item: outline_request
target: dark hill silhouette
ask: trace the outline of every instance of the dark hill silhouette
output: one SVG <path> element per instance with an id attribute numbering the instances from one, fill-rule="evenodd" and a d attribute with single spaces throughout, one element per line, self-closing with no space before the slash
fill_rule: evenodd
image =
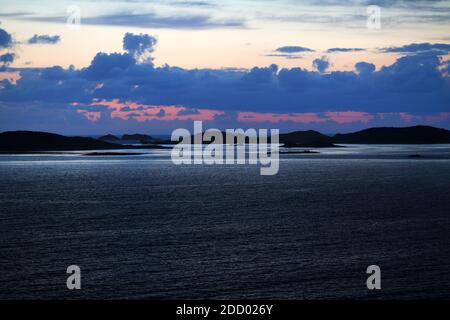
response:
<path id="1" fill-rule="evenodd" d="M 450 132 L 449 130 L 437 128 L 429 126 L 414 126 L 412 127 L 401 127 L 403 128 L 385 127 L 371 128 L 356 132 L 347 134 L 336 134 L 332 139 L 333 143 L 365 144 L 427 144 L 450 143 Z"/>
<path id="2" fill-rule="evenodd" d="M 108 135 L 105 135 L 99 138 L 99 140 L 106 141 L 117 141 L 121 140 L 117 137 L 111 134 L 106 134 Z"/>
<path id="3" fill-rule="evenodd" d="M 286 147 L 303 147 L 307 148 L 330 147 L 336 147 L 332 142 L 332 138 L 315 131 L 310 130 L 308 131 L 298 131 L 290 133 L 284 134 L 279 134 L 279 142 Z M 238 138 L 240 138 L 239 141 L 244 141 L 249 144 L 250 138 L 246 136 L 242 136 L 239 134 L 235 135 L 224 132 L 220 132 L 222 135 L 223 143 L 234 141 L 232 144 L 238 143 Z M 164 144 L 175 144 L 179 141 L 174 142 L 172 141 L 164 141 Z M 193 134 L 190 138 L 193 144 L 195 137 Z M 202 142 L 205 144 L 209 144 L 211 142 Z M 268 138 L 268 142 L 270 142 L 270 138 Z"/>
<path id="4" fill-rule="evenodd" d="M 150 143 L 156 140 L 152 137 L 148 135 L 144 134 L 125 134 L 122 136 L 122 140 L 127 141 L 139 141 L 142 143 Z"/>
<path id="5" fill-rule="evenodd" d="M 330 147 L 335 147 L 331 137 L 322 134 L 316 131 L 312 130 L 306 131 L 298 131 L 290 133 L 284 134 L 280 134 L 279 138 L 279 142 L 286 147 L 303 147 L 307 148 Z"/>
<path id="6" fill-rule="evenodd" d="M 43 151 L 62 150 L 82 150 L 105 149 L 116 149 L 121 146 L 98 140 L 92 138 L 80 137 L 68 137 L 56 134 L 43 132 L 23 131 L 12 131 L 0 133 L 0 150 L 5 151 L 34 151 L 39 150 Z"/>
<path id="7" fill-rule="evenodd" d="M 279 142 L 285 147 L 315 148 L 338 147 L 337 143 L 360 144 L 423 144 L 450 143 L 450 131 L 429 126 L 417 126 L 413 127 L 393 128 L 372 128 L 353 133 L 345 134 L 337 134 L 333 137 L 327 136 L 313 130 L 303 131 L 298 131 L 279 135 Z M 164 141 L 164 143 L 171 144 L 175 144 L 179 142 Z M 248 143 L 248 137 L 244 140 Z M 223 138 L 226 134 L 222 132 Z M 193 141 L 193 135 L 190 140 Z M 204 142 L 207 144 L 210 142 Z"/>
<path id="8" fill-rule="evenodd" d="M 393 128 L 389 128 L 383 127 L 366 129 L 358 132 L 346 134 L 337 134 L 333 137 L 326 136 L 316 131 L 311 130 L 307 131 L 300 131 L 284 134 L 280 134 L 279 141 L 287 147 L 300 147 L 309 148 L 332 147 L 337 146 L 333 143 L 364 144 L 427 144 L 450 143 L 450 131 L 429 126 L 413 126 L 415 127 Z M 0 133 L 0 151 L 54 151 L 77 150 L 101 150 L 124 149 L 149 148 L 164 148 L 158 145 L 134 146 L 128 146 L 85 137 L 68 137 L 56 134 L 43 132 L 23 131 L 11 131 Z M 134 138 L 151 137 L 144 135 L 128 135 L 129 139 Z M 173 144 L 178 142 L 165 141 L 165 143 Z M 146 142 L 154 144 L 154 140 Z"/>

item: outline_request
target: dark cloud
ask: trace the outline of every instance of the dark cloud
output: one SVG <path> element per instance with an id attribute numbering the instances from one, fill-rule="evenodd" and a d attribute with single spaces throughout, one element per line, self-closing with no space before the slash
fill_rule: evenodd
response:
<path id="1" fill-rule="evenodd" d="M 179 112 L 178 113 L 179 116 L 193 115 L 197 115 L 201 113 L 200 112 L 198 109 L 187 109 L 183 110 Z"/>
<path id="2" fill-rule="evenodd" d="M 250 72 L 244 74 L 242 78 L 244 81 L 250 84 L 254 84 L 267 83 L 272 82 L 276 76 L 276 74 L 278 70 L 278 66 L 274 64 L 273 63 L 270 67 L 266 68 L 255 67 L 250 70 Z"/>
<path id="3" fill-rule="evenodd" d="M 100 52 L 94 58 L 89 66 L 81 71 L 81 73 L 86 79 L 93 80 L 101 80 L 106 79 L 120 75 L 125 71 L 133 67 L 139 62 L 147 62 L 148 67 L 152 66 L 151 62 L 152 60 L 151 54 L 157 41 L 154 37 L 144 34 L 139 34 L 125 33 L 123 40 L 123 47 L 128 53 L 113 53 L 109 54 Z M 143 69 L 138 72 L 139 76 L 144 70 Z"/>
<path id="4" fill-rule="evenodd" d="M 28 44 L 57 44 L 59 41 L 60 43 L 61 37 L 58 35 L 51 36 L 49 35 L 38 35 L 36 34 L 27 41 Z"/>
<path id="5" fill-rule="evenodd" d="M 297 46 L 284 46 L 279 48 L 278 48 L 274 51 L 278 52 L 283 53 L 292 53 L 309 52 L 314 52 L 314 50 L 305 47 Z"/>
<path id="6" fill-rule="evenodd" d="M 10 66 L 13 62 L 15 58 L 15 54 L 13 53 L 5 53 L 7 54 L 0 55 L 0 72 L 5 71 L 6 68 Z M 1 88 L 3 86 L 1 85 L 0 85 Z"/>
<path id="7" fill-rule="evenodd" d="M 73 70 L 66 70 L 59 66 L 52 66 L 54 67 L 50 67 L 42 69 L 40 77 L 42 78 L 40 79 L 51 80 L 65 80 L 69 78 L 73 75 Z"/>
<path id="8" fill-rule="evenodd" d="M 331 48 L 327 50 L 328 53 L 345 52 L 350 52 L 365 51 L 365 49 L 361 48 Z"/>
<path id="9" fill-rule="evenodd" d="M 358 74 L 363 75 L 367 75 L 373 73 L 375 70 L 375 65 L 370 63 L 364 62 L 359 62 L 355 64 L 355 68 Z"/>
<path id="10" fill-rule="evenodd" d="M 217 20 L 210 16 L 206 15 L 190 15 L 186 14 L 177 16 L 163 16 L 153 13 L 135 13 L 124 12 L 120 13 L 109 14 L 82 18 L 82 23 L 88 25 L 103 25 L 120 26 L 146 28 L 186 29 L 206 29 L 229 28 L 246 28 L 245 21 L 237 19 L 235 20 Z M 23 20 L 36 21 L 59 23 L 66 23 L 67 17 L 65 16 L 28 16 L 22 18 Z"/>
<path id="11" fill-rule="evenodd" d="M 9 64 L 13 62 L 15 57 L 15 54 L 13 53 L 7 53 L 0 56 L 0 62 L 7 64 Z"/>
<path id="12" fill-rule="evenodd" d="M 427 54 L 402 57 L 393 64 L 375 71 L 372 64 L 361 62 L 356 65 L 356 72 L 341 72 L 319 73 L 297 68 L 277 70 L 275 65 L 265 68 L 254 68 L 250 71 L 204 70 L 189 70 L 168 66 L 156 68 L 149 65 L 136 64 L 135 60 L 128 54 L 114 54 L 98 53 L 89 67 L 81 70 L 65 70 L 49 68 L 39 70 L 33 69 L 22 72 L 22 78 L 10 89 L 0 91 L 0 100 L 53 100 L 63 102 L 79 101 L 88 103 L 95 99 L 114 99 L 127 100 L 150 105 L 179 105 L 188 108 L 210 108 L 222 110 L 247 110 L 263 112 L 298 112 L 334 110 L 358 110 L 374 112 L 383 111 L 442 111 L 448 109 L 450 92 L 448 79 L 439 68 L 445 65 L 438 56 Z M 91 89 L 102 82 L 102 87 L 94 91 Z M 62 84 L 55 86 L 62 79 Z"/>
<path id="13" fill-rule="evenodd" d="M 300 59 L 304 58 L 298 53 L 301 53 L 314 52 L 314 50 L 304 47 L 300 46 L 285 46 L 275 49 L 275 53 L 269 54 L 265 56 L 272 57 L 282 58 L 294 60 L 296 59 Z"/>
<path id="14" fill-rule="evenodd" d="M 146 61 L 151 62 L 151 58 L 150 56 L 153 51 L 157 41 L 155 37 L 145 34 L 138 34 L 140 35 L 130 33 L 126 33 L 123 39 L 123 49 L 133 56 L 136 61 L 140 61 L 142 62 Z"/>
<path id="15" fill-rule="evenodd" d="M 0 49 L 3 48 L 9 48 L 12 46 L 13 42 L 12 36 L 6 31 L 5 30 L 0 28 Z"/>
<path id="16" fill-rule="evenodd" d="M 266 56 L 268 57 L 283 58 L 291 60 L 303 59 L 303 57 L 299 55 L 289 54 L 268 54 L 264 56 Z"/>
<path id="17" fill-rule="evenodd" d="M 321 57 L 323 58 L 318 58 L 314 60 L 313 61 L 313 67 L 319 71 L 320 73 L 324 73 L 330 66 L 330 63 L 327 57 Z"/>
<path id="18" fill-rule="evenodd" d="M 164 109 L 160 109 L 160 111 L 155 115 L 158 117 L 163 117 L 167 114 L 166 113 Z"/>
<path id="19" fill-rule="evenodd" d="M 136 60 L 128 53 L 123 54 L 117 53 L 113 53 L 109 54 L 105 53 L 97 53 L 97 54 L 92 61 L 90 66 L 82 70 L 83 76 L 91 80 L 101 80 L 117 76 L 121 74 L 126 70 L 132 66 L 136 64 Z"/>
<path id="20" fill-rule="evenodd" d="M 444 54 L 450 52 L 450 44 L 437 43 L 433 44 L 429 43 L 412 43 L 414 44 L 410 44 L 398 47 L 390 47 L 381 49 L 381 51 L 391 53 L 413 53 L 431 51 L 440 51 Z"/>

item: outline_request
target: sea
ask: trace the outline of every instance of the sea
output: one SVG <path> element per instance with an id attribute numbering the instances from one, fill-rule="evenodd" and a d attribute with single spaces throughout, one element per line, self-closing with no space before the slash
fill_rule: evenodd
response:
<path id="1" fill-rule="evenodd" d="M 341 148 L 313 149 L 317 154 L 281 153 L 278 175 L 262 176 L 258 165 L 176 165 L 172 163 L 169 150 L 134 150 L 132 155 L 86 156 L 84 151 L 0 154 L 0 299 L 335 299 L 448 299 L 450 295 L 450 145 L 346 145 Z M 77 265 L 81 272 L 81 290 L 67 289 L 67 267 Z M 380 267 L 381 290 L 369 290 L 367 268 L 373 265 Z"/>

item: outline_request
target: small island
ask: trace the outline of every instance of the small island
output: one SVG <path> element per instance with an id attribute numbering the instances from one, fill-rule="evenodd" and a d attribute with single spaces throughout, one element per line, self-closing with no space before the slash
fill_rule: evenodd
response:
<path id="1" fill-rule="evenodd" d="M 306 131 L 298 131 L 290 133 L 284 134 L 279 134 L 279 142 L 286 148 L 324 148 L 337 147 L 330 136 L 325 135 L 313 130 Z"/>
<path id="2" fill-rule="evenodd" d="M 92 152 L 83 154 L 85 156 L 130 156 L 139 155 L 143 155 L 143 153 L 122 152 L 121 152 Z"/>

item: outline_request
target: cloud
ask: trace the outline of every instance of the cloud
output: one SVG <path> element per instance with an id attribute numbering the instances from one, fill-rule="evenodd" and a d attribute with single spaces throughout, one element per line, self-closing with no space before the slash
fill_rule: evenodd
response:
<path id="1" fill-rule="evenodd" d="M 327 50 L 327 53 L 346 52 L 350 52 L 365 51 L 365 49 L 361 48 L 331 48 Z"/>
<path id="2" fill-rule="evenodd" d="M 15 55 L 14 53 L 7 53 L 0 56 L 0 62 L 7 63 L 12 63 L 14 61 Z"/>
<path id="3" fill-rule="evenodd" d="M 38 35 L 36 34 L 27 41 L 28 44 L 55 44 L 59 42 L 60 42 L 61 37 L 58 35 L 51 36 L 49 35 Z"/>
<path id="4" fill-rule="evenodd" d="M 196 115 L 200 114 L 200 111 L 197 109 L 189 109 L 185 108 L 185 109 L 178 112 L 177 115 L 180 116 L 192 115 Z"/>
<path id="5" fill-rule="evenodd" d="M 82 75 L 86 78 L 90 80 L 100 80 L 110 78 L 121 75 L 126 70 L 132 66 L 136 64 L 136 60 L 128 53 L 123 54 L 117 53 L 113 53 L 109 54 L 105 53 L 97 53 L 97 54 L 92 61 L 89 67 L 82 70 Z"/>
<path id="6" fill-rule="evenodd" d="M 290 60 L 294 60 L 303 59 L 303 57 L 299 55 L 289 54 L 267 54 L 266 57 L 281 58 L 289 59 Z"/>
<path id="7" fill-rule="evenodd" d="M 12 48 L 14 43 L 13 38 L 6 30 L 0 28 L 0 50 Z M 2 72 L 6 71 L 6 68 L 12 64 L 17 54 L 10 52 L 9 53 L 5 53 L 1 55 L 0 56 L 0 72 Z M 9 85 L 4 83 L 5 78 L 4 80 L 0 78 L 2 83 L 0 84 L 0 88 L 3 88 Z M 1 73 L 0 76 L 1 78 Z"/>
<path id="8" fill-rule="evenodd" d="M 43 68 L 41 71 L 40 78 L 46 80 L 53 80 L 57 81 L 62 80 L 66 80 L 73 76 L 73 69 L 66 70 L 59 66 L 52 66 L 54 67 Z"/>
<path id="9" fill-rule="evenodd" d="M 323 73 L 329 68 L 330 64 L 330 63 L 327 57 L 323 56 L 322 58 L 318 58 L 314 60 L 313 61 L 313 67 L 319 71 L 321 73 Z"/>
<path id="10" fill-rule="evenodd" d="M 246 83 L 252 84 L 269 83 L 273 81 L 276 76 L 276 74 L 278 70 L 278 66 L 274 64 L 267 68 L 253 67 L 249 72 L 244 74 L 242 78 Z"/>
<path id="11" fill-rule="evenodd" d="M 239 112 L 238 117 L 239 121 L 246 122 L 267 122 L 278 123 L 287 121 L 297 123 L 323 123 L 331 121 L 342 124 L 343 123 L 352 123 L 356 122 L 367 123 L 375 117 L 373 115 L 365 112 L 345 111 L 343 112 L 325 112 L 315 113 L 311 112 L 307 113 L 292 113 L 288 114 L 272 113 L 244 112 Z"/>
<path id="12" fill-rule="evenodd" d="M 349 0 L 358 3 L 362 5 L 375 5 L 383 7 L 402 7 L 407 8 L 420 6 L 422 8 L 434 8 L 437 4 L 445 2 L 447 0 L 355 0 Z"/>
<path id="13" fill-rule="evenodd" d="M 448 1 L 444 0 L 443 1 L 433 0 L 429 1 L 409 0 L 310 0 L 305 2 L 297 1 L 302 8 L 298 8 L 298 10 L 291 10 L 295 5 L 296 1 L 285 1 L 286 7 L 288 3 L 293 7 L 282 10 L 261 11 L 254 14 L 260 19 L 265 20 L 276 21 L 282 23 L 292 23 L 306 25 L 314 24 L 333 29 L 340 28 L 348 28 L 353 30 L 357 29 L 362 30 L 366 29 L 367 16 L 366 11 L 367 7 L 371 5 L 376 5 L 382 7 L 382 24 L 384 29 L 401 27 L 406 32 L 410 30 L 419 24 L 423 24 L 425 29 L 439 29 L 443 24 L 450 22 L 450 7 Z"/>
<path id="14" fill-rule="evenodd" d="M 407 8 L 421 6 L 419 7 L 434 8 L 437 4 L 447 1 L 445 0 L 310 0 L 309 3 L 313 5 L 318 5 L 323 6 L 327 5 L 344 6 L 364 6 L 375 5 L 383 7 L 398 7 Z"/>
<path id="15" fill-rule="evenodd" d="M 355 64 L 355 68 L 358 74 L 361 75 L 368 75 L 374 72 L 375 70 L 375 65 L 370 63 L 364 62 L 359 62 Z"/>
<path id="16" fill-rule="evenodd" d="M 433 44 L 429 43 L 412 43 L 414 44 L 410 44 L 398 47 L 394 47 L 382 48 L 381 50 L 382 52 L 393 53 L 413 53 L 431 51 L 440 51 L 444 54 L 450 52 L 450 44 L 438 43 Z"/>
<path id="17" fill-rule="evenodd" d="M 217 20 L 208 15 L 200 14 L 190 14 L 166 16 L 159 15 L 153 12 L 147 13 L 138 13 L 122 12 L 118 13 L 110 14 L 86 17 L 82 17 L 82 23 L 86 25 L 99 25 L 118 26 L 143 28 L 184 29 L 207 29 L 230 28 L 247 28 L 245 22 L 239 19 L 227 20 Z M 24 20 L 59 23 L 66 23 L 67 16 L 27 16 L 20 19 Z"/>
<path id="18" fill-rule="evenodd" d="M 148 67 L 152 67 L 152 59 L 151 55 L 157 42 L 156 38 L 146 34 L 139 34 L 125 33 L 123 40 L 123 49 L 128 53 L 113 53 L 109 54 L 101 52 L 97 53 L 89 66 L 81 71 L 83 77 L 90 80 L 99 80 L 111 78 L 123 74 L 123 72 L 135 66 L 138 62 L 145 63 Z M 101 89 L 102 85 L 97 89 Z"/>
<path id="19" fill-rule="evenodd" d="M 174 1 L 170 3 L 172 5 L 186 7 L 215 7 L 216 5 L 210 2 L 202 1 Z"/>
<path id="20" fill-rule="evenodd" d="M 12 12 L 4 13 L 0 13 L 0 17 L 9 18 L 13 18 L 26 16 L 31 14 L 30 12 L 20 11 L 22 12 L 17 11 L 19 12 Z"/>
<path id="21" fill-rule="evenodd" d="M 155 41 L 151 36 L 131 34 L 125 37 L 132 40 L 125 46 L 129 50 L 124 53 L 97 53 L 88 67 L 79 69 L 56 66 L 49 68 L 22 68 L 12 70 L 21 74 L 14 84 L 5 78 L 0 86 L 0 127 L 20 126 L 46 122 L 50 128 L 65 121 L 76 126 L 82 124 L 86 128 L 85 120 L 104 127 L 116 125 L 123 127 L 133 126 L 150 121 L 165 121 L 166 129 L 183 125 L 178 122 L 199 119 L 210 121 L 237 121 L 235 115 L 242 113 L 252 113 L 258 119 L 277 119 L 282 123 L 289 121 L 302 124 L 310 120 L 325 125 L 330 122 L 342 125 L 349 123 L 384 123 L 376 114 L 422 113 L 438 115 L 447 112 L 450 101 L 449 63 L 433 50 L 400 57 L 391 65 L 376 70 L 373 64 L 362 61 L 356 63 L 354 71 L 328 71 L 330 63 L 326 57 L 316 59 L 314 65 L 319 72 L 298 68 L 280 68 L 274 65 L 249 69 L 187 69 L 165 65 L 160 68 L 148 63 L 139 63 L 134 56 L 139 52 L 153 49 Z M 449 121 L 444 117 L 439 117 L 440 121 Z M 271 118 L 266 114 L 279 115 Z M 397 121 L 405 121 L 397 117 Z M 251 114 L 247 114 L 248 121 Z"/>
<path id="22" fill-rule="evenodd" d="M 298 68 L 285 68 L 280 70 L 274 65 L 265 68 L 257 67 L 248 71 L 197 69 L 192 70 L 167 66 L 157 68 L 147 64 L 138 64 L 129 53 L 98 53 L 87 68 L 79 70 L 58 67 L 38 69 L 22 69 L 21 76 L 16 85 L 0 91 L 0 101 L 36 101 L 61 103 L 61 104 L 75 102 L 88 104 L 96 99 L 107 100 L 120 99 L 148 105 L 176 105 L 191 109 L 210 109 L 231 111 L 280 112 L 286 113 L 293 112 L 357 111 L 366 112 L 442 112 L 448 110 L 450 99 L 449 80 L 444 71 L 449 66 L 436 55 L 422 54 L 399 58 L 393 65 L 384 67 L 376 72 L 373 65 L 365 62 L 356 63 L 355 72 L 343 72 L 337 71 L 325 73 L 330 63 L 325 59 L 317 59 L 316 66 L 320 73 Z"/>
<path id="23" fill-rule="evenodd" d="M 0 56 L 0 72 L 3 72 L 7 70 L 6 68 L 10 66 L 13 62 L 15 57 L 15 54 L 13 53 L 6 53 L 1 55 Z M 2 87 L 6 84 L 0 84 L 0 87 Z M 1 78 L 1 73 L 0 76 Z"/>
<path id="24" fill-rule="evenodd" d="M 279 48 L 278 48 L 274 51 L 278 52 L 283 53 L 292 53 L 309 52 L 314 52 L 314 50 L 305 47 L 297 46 L 284 46 Z"/>
<path id="25" fill-rule="evenodd" d="M 12 46 L 13 42 L 12 36 L 6 31 L 5 30 L 0 28 L 0 49 L 3 48 L 9 48 Z"/>
<path id="26" fill-rule="evenodd" d="M 132 119 L 141 122 L 152 120 L 166 121 L 183 120 L 197 120 L 210 121 L 223 114 L 223 111 L 206 109 L 196 110 L 198 109 L 190 109 L 180 106 L 165 105 L 165 106 L 139 104 L 131 101 L 120 101 L 120 99 L 113 99 L 111 100 L 101 100 L 82 106 L 76 105 L 74 106 L 78 112 L 87 113 L 94 112 L 99 113 L 100 115 L 107 114 L 112 118 L 118 118 L 124 120 L 128 120 Z M 90 120 L 88 115 L 85 116 Z"/>
<path id="27" fill-rule="evenodd" d="M 268 57 L 272 57 L 289 59 L 293 60 L 298 59 L 302 59 L 303 57 L 298 53 L 303 53 L 314 52 L 314 50 L 305 47 L 299 46 L 285 46 L 277 48 L 274 52 L 276 53 L 274 53 L 265 55 Z"/>
<path id="28" fill-rule="evenodd" d="M 154 46 L 156 45 L 157 41 L 155 37 L 145 34 L 140 34 L 138 35 L 130 33 L 126 33 L 123 39 L 123 49 L 133 56 L 136 61 L 147 62 L 152 62 L 151 54 L 154 50 Z"/>
<path id="29" fill-rule="evenodd" d="M 163 109 L 165 108 L 161 108 L 160 111 L 154 116 L 160 117 L 164 117 L 166 114 L 165 110 Z"/>
<path id="30" fill-rule="evenodd" d="M 13 53 L 7 53 L 0 55 L 0 71 L 5 71 L 3 70 L 14 62 L 14 59 L 16 55 Z"/>

